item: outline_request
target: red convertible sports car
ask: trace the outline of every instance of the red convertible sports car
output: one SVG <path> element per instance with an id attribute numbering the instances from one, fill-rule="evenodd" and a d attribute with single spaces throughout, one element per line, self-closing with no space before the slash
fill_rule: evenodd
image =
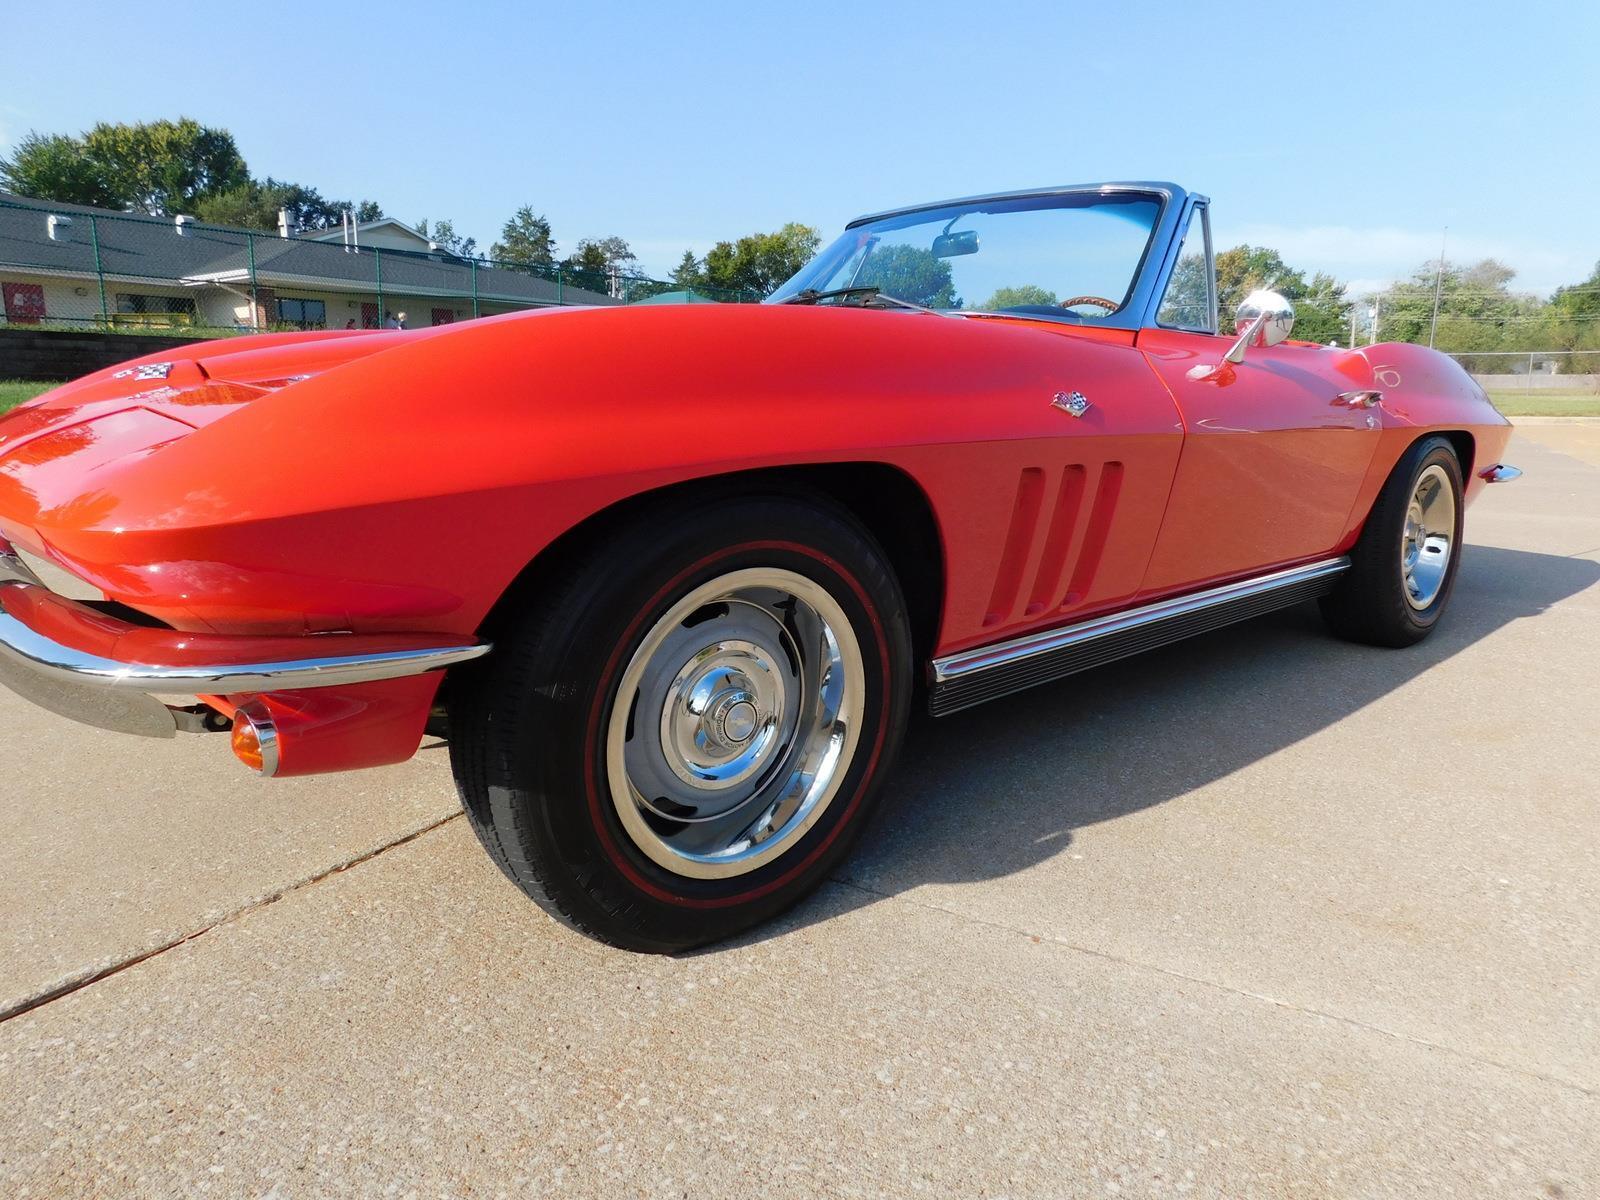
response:
<path id="1" fill-rule="evenodd" d="M 1283 297 L 1261 290 L 1220 333 L 1207 200 L 1168 183 L 1043 188 L 911 207 L 860 218 L 764 304 L 555 309 L 420 331 L 287 333 L 202 343 L 81 378 L 0 419 L 0 678 L 27 698 L 92 725 L 153 735 L 229 729 L 235 755 L 264 776 L 336 771 L 407 759 L 429 728 L 447 735 L 460 795 L 484 845 L 504 872 L 552 915 L 598 938 L 640 950 L 672 951 L 728 935 L 796 901 L 837 865 L 870 815 L 914 700 L 940 715 L 1263 612 L 1316 597 L 1336 634 L 1397 648 L 1426 637 L 1447 605 L 1460 559 L 1463 510 L 1486 484 L 1517 475 L 1499 460 L 1511 431 L 1476 384 L 1447 357 L 1404 343 L 1345 349 L 1288 341 L 1294 314 Z M 61 567 L 97 599 L 70 600 L 40 580 Z"/>

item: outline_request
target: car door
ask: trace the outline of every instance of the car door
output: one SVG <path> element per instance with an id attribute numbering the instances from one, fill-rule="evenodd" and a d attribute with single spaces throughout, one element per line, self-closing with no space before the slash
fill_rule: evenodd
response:
<path id="1" fill-rule="evenodd" d="M 1338 370 L 1341 352 L 1325 347 L 1288 343 L 1248 348 L 1244 362 L 1210 374 L 1194 368 L 1220 365 L 1233 339 L 1212 334 L 1158 327 L 1141 330 L 1137 345 L 1176 400 L 1186 433 L 1163 526 L 1149 564 L 1143 591 L 1159 593 L 1307 559 L 1334 551 L 1348 526 L 1350 512 L 1376 449 L 1382 426 L 1373 412 L 1341 397 L 1352 385 Z"/>

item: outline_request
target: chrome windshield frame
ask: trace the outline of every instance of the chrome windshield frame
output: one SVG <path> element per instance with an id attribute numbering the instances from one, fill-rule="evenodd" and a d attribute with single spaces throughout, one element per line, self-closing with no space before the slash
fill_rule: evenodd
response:
<path id="1" fill-rule="evenodd" d="M 1216 276 L 1216 256 L 1210 220 L 1210 199 L 1190 192 L 1181 206 L 1162 261 L 1152 281 L 1152 299 L 1142 327 L 1175 329 L 1188 332 L 1221 333 Z M 1207 313 L 1210 329 L 1198 330 L 1187 326 L 1165 325 L 1156 318 L 1168 285 L 1181 257 L 1185 237 L 1195 216 L 1201 220 L 1207 291 Z"/>
<path id="2" fill-rule="evenodd" d="M 1059 320 L 1064 324 L 1090 324 L 1094 326 L 1137 330 L 1151 324 L 1177 257 L 1177 243 L 1191 207 L 1208 202 L 1171 182 L 1142 181 L 1067 185 L 1014 190 L 904 206 L 859 216 L 846 224 L 847 231 L 876 221 L 954 206 L 1070 195 L 1112 195 L 1143 194 L 1158 200 L 1158 213 L 1123 307 L 1105 317 L 1084 321 L 1064 313 Z M 1004 313 L 969 314 L 961 310 L 949 310 L 951 315 L 981 318 L 1008 316 Z M 1056 318 L 1033 313 L 1011 314 L 1019 319 L 1051 320 Z"/>

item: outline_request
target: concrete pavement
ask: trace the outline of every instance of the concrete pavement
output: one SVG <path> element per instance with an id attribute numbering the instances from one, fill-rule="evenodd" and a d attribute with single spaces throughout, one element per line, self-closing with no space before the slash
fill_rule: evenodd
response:
<path id="1" fill-rule="evenodd" d="M 883 819 L 833 883 L 782 921 L 735 944 L 675 960 L 632 956 L 594 945 L 551 924 L 493 870 L 458 817 L 442 749 L 390 770 L 319 780 L 261 783 L 234 767 L 221 738 L 152 744 L 70 727 L 0 695 L 6 836 L 0 850 L 0 1039 L 0 1196 L 351 1195 L 1589 1196 L 1600 1184 L 1600 471 L 1582 434 L 1540 425 L 1507 456 L 1529 473 L 1473 507 L 1463 568 L 1448 622 L 1423 646 L 1403 654 L 1350 647 L 1325 637 L 1311 611 L 1279 615 L 947 719 L 918 722 Z"/>

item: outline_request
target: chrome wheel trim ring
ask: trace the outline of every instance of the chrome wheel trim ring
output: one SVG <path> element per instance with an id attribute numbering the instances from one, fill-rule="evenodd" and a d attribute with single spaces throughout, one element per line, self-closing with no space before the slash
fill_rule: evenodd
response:
<path id="1" fill-rule="evenodd" d="M 755 871 L 790 850 L 820 820 L 837 794 L 860 739 L 864 700 L 864 667 L 859 641 L 843 609 L 820 583 L 782 568 L 750 568 L 724 574 L 691 590 L 653 624 L 622 672 L 605 729 L 605 767 L 613 808 L 634 845 L 654 863 L 675 874 L 702 879 L 727 878 Z"/>
<path id="2" fill-rule="evenodd" d="M 1403 588 L 1407 602 L 1413 610 L 1424 611 L 1437 599 L 1448 573 L 1455 546 L 1457 503 L 1451 480 L 1443 466 L 1436 463 L 1425 468 L 1418 478 L 1408 505 L 1401 536 L 1400 555 Z"/>

